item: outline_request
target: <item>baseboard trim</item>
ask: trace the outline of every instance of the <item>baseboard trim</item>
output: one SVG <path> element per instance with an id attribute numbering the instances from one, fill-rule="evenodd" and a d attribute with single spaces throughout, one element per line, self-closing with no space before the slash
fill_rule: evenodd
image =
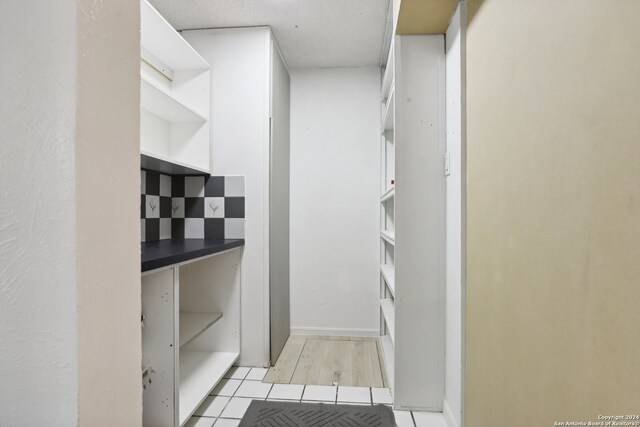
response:
<path id="1" fill-rule="evenodd" d="M 379 329 L 357 329 L 335 328 L 311 328 L 301 327 L 299 328 L 291 328 L 290 333 L 293 335 L 300 335 L 307 336 L 311 335 L 326 336 L 348 336 L 371 337 L 379 337 Z"/>
<path id="2" fill-rule="evenodd" d="M 447 401 L 445 400 L 443 403 L 443 415 L 445 419 L 446 423 L 448 427 L 459 427 L 458 423 L 457 423 L 453 414 L 450 407 L 449 406 Z"/>

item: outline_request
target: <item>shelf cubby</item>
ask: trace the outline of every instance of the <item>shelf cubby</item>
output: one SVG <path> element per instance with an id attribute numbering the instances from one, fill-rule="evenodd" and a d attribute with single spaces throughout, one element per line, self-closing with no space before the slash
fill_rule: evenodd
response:
<path id="1" fill-rule="evenodd" d="M 201 312 L 180 312 L 179 321 L 179 346 L 182 347 L 190 342 L 205 331 L 221 318 L 222 318 L 223 313 Z"/>
<path id="2" fill-rule="evenodd" d="M 173 97 L 160 87 L 155 84 L 150 80 L 143 77 L 141 79 L 141 94 L 140 96 L 141 108 L 171 123 L 192 122 L 204 123 L 208 120 L 206 116 L 187 106 Z"/>
<path id="3" fill-rule="evenodd" d="M 380 267 L 382 275 L 388 289 L 393 297 L 395 297 L 395 266 L 391 264 L 382 264 Z"/>
<path id="4" fill-rule="evenodd" d="M 385 298 L 380 301 L 381 310 L 385 321 L 387 331 L 392 341 L 395 342 L 395 310 L 394 303 L 393 299 L 389 298 Z"/>
<path id="5" fill-rule="evenodd" d="M 182 426 L 191 416 L 212 390 L 213 386 L 219 382 L 227 371 L 238 359 L 240 353 L 234 352 L 196 351 L 180 350 L 180 357 L 179 370 L 180 374 L 179 389 L 179 425 Z"/>
<path id="6" fill-rule="evenodd" d="M 382 239 L 383 239 L 388 243 L 392 245 L 395 245 L 395 231 L 393 230 L 381 230 L 380 234 Z"/>

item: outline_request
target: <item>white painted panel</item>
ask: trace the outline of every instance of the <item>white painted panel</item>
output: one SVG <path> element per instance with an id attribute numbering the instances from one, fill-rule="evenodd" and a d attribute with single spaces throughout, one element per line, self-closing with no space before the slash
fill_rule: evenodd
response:
<path id="1" fill-rule="evenodd" d="M 378 213 L 380 201 L 379 169 L 380 153 L 380 69 L 376 67 L 292 71 L 291 162 L 291 295 L 292 327 L 296 330 L 379 330 L 379 296 L 377 287 L 373 285 L 379 280 L 379 220 Z"/>
<path id="2" fill-rule="evenodd" d="M 395 348 L 395 371 L 394 408 L 441 411 L 444 393 L 444 355 L 445 339 L 444 332 L 445 262 L 445 202 L 444 159 L 445 138 L 444 93 L 444 37 L 440 35 L 428 36 L 396 36 L 395 46 L 396 64 L 395 94 L 396 98 L 395 152 L 396 172 L 395 205 L 396 210 L 395 239 L 395 311 L 396 315 Z"/>
<path id="3" fill-rule="evenodd" d="M 265 177 L 264 159 L 268 157 L 268 97 L 269 89 L 266 83 L 269 34 L 268 28 L 252 28 L 248 29 L 184 31 L 182 35 L 212 67 L 212 89 L 211 93 L 212 107 L 211 135 L 212 141 L 212 172 L 217 175 L 246 175 L 246 206 L 245 243 L 242 267 L 242 350 L 240 363 L 249 366 L 268 366 L 269 360 L 268 329 L 262 329 L 265 322 L 265 302 L 267 286 L 268 270 L 264 255 L 265 245 L 264 233 L 268 226 L 265 216 L 265 208 L 268 204 L 268 181 Z"/>
<path id="4" fill-rule="evenodd" d="M 168 427 L 174 426 L 177 418 L 177 371 L 177 339 L 175 335 L 176 327 L 176 301 L 174 277 L 174 268 L 170 268 L 142 276 L 142 314 L 144 318 L 144 325 L 142 329 L 142 351 L 143 361 L 150 366 L 148 376 L 144 381 L 145 387 L 143 391 L 143 424 L 148 425 Z"/>
<path id="5" fill-rule="evenodd" d="M 271 56 L 271 137 L 269 167 L 270 194 L 269 213 L 269 234 L 270 308 L 270 351 L 272 363 L 275 363 L 290 334 L 290 76 L 274 40 L 270 41 Z"/>
<path id="6" fill-rule="evenodd" d="M 463 180 L 462 161 L 462 53 L 463 45 L 461 27 L 461 22 L 466 19 L 464 10 L 465 4 L 461 3 L 451 20 L 446 36 L 446 137 L 450 163 L 450 174 L 446 179 L 446 196 L 447 200 L 446 213 L 446 335 L 445 388 L 445 407 L 453 419 L 449 422 L 455 422 L 449 427 L 457 427 L 461 425 L 462 373 L 462 256 L 462 187 Z"/>

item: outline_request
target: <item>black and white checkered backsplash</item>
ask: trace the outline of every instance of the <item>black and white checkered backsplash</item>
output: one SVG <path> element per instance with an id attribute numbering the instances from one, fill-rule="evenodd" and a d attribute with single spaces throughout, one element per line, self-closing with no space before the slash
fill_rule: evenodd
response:
<path id="1" fill-rule="evenodd" d="M 245 212 L 245 193 L 244 176 L 171 176 L 152 171 L 141 170 L 141 216 L 142 242 L 174 238 L 200 238 L 223 239 L 244 238 Z"/>

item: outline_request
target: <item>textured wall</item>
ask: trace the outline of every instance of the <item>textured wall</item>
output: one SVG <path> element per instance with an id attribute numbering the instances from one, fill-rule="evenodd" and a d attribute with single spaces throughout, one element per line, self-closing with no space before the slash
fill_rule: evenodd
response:
<path id="1" fill-rule="evenodd" d="M 554 420 L 595 420 L 599 414 L 638 413 L 640 398 L 640 328 L 640 262 L 640 102 L 640 55 L 640 2 L 632 0 L 541 0 L 533 2 L 506 0 L 469 1 L 472 19 L 467 34 L 467 80 L 468 226 L 466 427 L 551 426 Z"/>
<path id="2" fill-rule="evenodd" d="M 77 334 L 76 325 L 75 218 L 74 130 L 75 116 L 75 1 L 43 2 L 32 0 L 0 1 L 0 97 L 0 147 L 0 290 L 0 424 L 69 426 L 77 424 Z"/>

